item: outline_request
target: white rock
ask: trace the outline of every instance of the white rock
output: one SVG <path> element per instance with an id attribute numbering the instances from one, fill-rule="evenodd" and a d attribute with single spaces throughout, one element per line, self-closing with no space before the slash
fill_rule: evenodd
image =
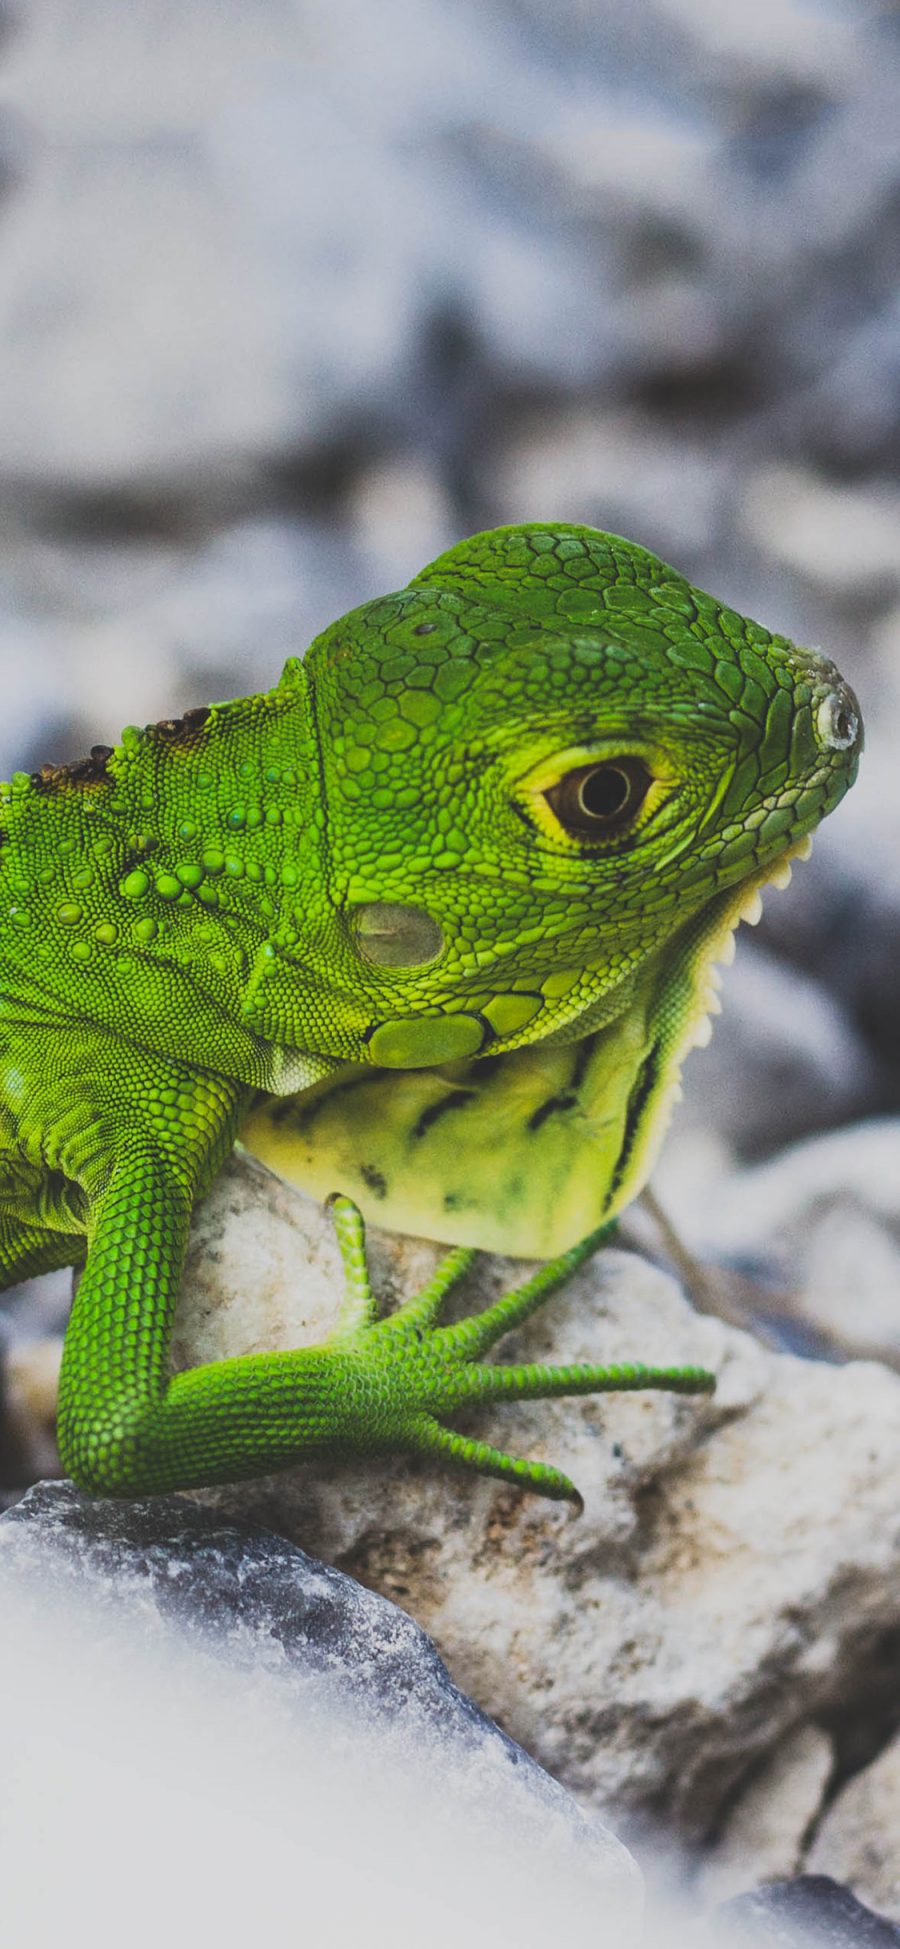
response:
<path id="1" fill-rule="evenodd" d="M 900 1380 L 877 1366 L 832 1367 L 775 1357 L 714 1319 L 695 1317 L 670 1279 L 635 1257 L 608 1250 L 515 1339 L 516 1357 L 706 1362 L 721 1376 L 715 1400 L 696 1402 L 660 1394 L 511 1407 L 472 1418 L 485 1438 L 566 1466 L 586 1498 L 584 1518 L 488 1481 L 401 1461 L 312 1462 L 275 1479 L 212 1497 L 229 1508 L 256 1510 L 312 1549 L 403 1604 L 433 1634 L 456 1679 L 555 1774 L 590 1802 L 646 1819 L 661 1812 L 692 1836 L 710 1829 L 728 1792 L 793 1728 L 831 1700 L 847 1702 L 858 1648 L 900 1614 L 900 1521 L 894 1485 L 900 1460 Z M 179 1362 L 314 1340 L 337 1296 L 335 1254 L 322 1213 L 255 1166 L 238 1160 L 226 1171 L 200 1216 L 176 1343 Z M 372 1261 L 387 1296 L 421 1281 L 433 1259 L 430 1246 L 375 1238 Z M 515 1268 L 489 1266 L 478 1279 L 479 1295 L 514 1277 Z"/>
<path id="2" fill-rule="evenodd" d="M 893 1919 L 900 1921 L 900 1740 L 894 1740 L 875 1762 L 849 1781 L 823 1819 L 804 1863 L 804 1873 L 825 1874 L 850 1885 L 858 1897 Z"/>
<path id="3" fill-rule="evenodd" d="M 690 444 L 683 436 L 669 438 L 656 422 L 636 414 L 571 408 L 563 412 L 547 410 L 514 435 L 499 456 L 491 485 L 497 520 L 547 519 L 547 512 L 635 538 L 667 558 L 684 562 L 706 545 L 732 494 L 728 468 L 708 452 Z"/>
<path id="4" fill-rule="evenodd" d="M 894 590 L 900 581 L 900 564 L 896 542 L 900 505 L 900 494 L 888 483 L 845 489 L 832 486 L 809 471 L 785 465 L 764 468 L 748 485 L 744 510 L 744 528 L 761 549 L 838 595 L 880 589 Z"/>
<path id="5" fill-rule="evenodd" d="M 900 1226 L 887 1227 L 852 1196 L 837 1194 L 832 1203 L 818 1202 L 814 1209 L 798 1210 L 789 1243 L 790 1255 L 802 1278 L 797 1302 L 800 1314 L 831 1337 L 836 1345 L 857 1356 L 880 1358 L 895 1366 L 900 1362 Z"/>
<path id="6" fill-rule="evenodd" d="M 831 1338 L 845 1353 L 900 1362 L 900 1118 L 885 1117 L 850 1126 L 790 1147 L 762 1165 L 741 1170 L 715 1143 L 692 1142 L 689 1122 L 686 1143 L 679 1148 L 677 1129 L 653 1181 L 667 1214 L 687 1248 L 706 1263 L 720 1261 L 762 1274 L 763 1281 L 790 1298 L 789 1311 Z"/>
<path id="7" fill-rule="evenodd" d="M 788 77 L 807 82 L 819 79 L 833 86 L 836 70 L 853 66 L 857 51 L 847 22 L 816 9 L 815 32 L 810 31 L 810 11 L 793 0 L 766 0 L 752 9 L 721 7 L 713 0 L 661 0 L 660 13 L 678 23 L 696 42 L 704 57 L 728 60 L 731 75 L 733 61 L 774 78 L 785 87 Z"/>
<path id="8" fill-rule="evenodd" d="M 740 1798 L 727 1819 L 722 1833 L 703 1869 L 698 1883 L 704 1899 L 712 1907 L 768 1881 L 787 1879 L 798 1873 L 805 1841 L 820 1808 L 835 1761 L 831 1740 L 819 1727 L 807 1725 L 788 1735 Z"/>
<path id="9" fill-rule="evenodd" d="M 897 1170 L 900 1159 L 900 1118 L 887 1116 L 811 1138 L 763 1164 L 734 1174 L 727 1182 L 717 1182 L 713 1201 L 705 1184 L 693 1209 L 682 1208 L 677 1219 L 685 1225 L 693 1243 L 724 1252 L 741 1248 L 754 1238 L 758 1247 L 769 1248 L 799 1217 L 808 1217 L 816 1205 L 827 1208 L 839 1197 L 852 1199 L 877 1218 L 889 1223 L 900 1217 Z M 715 1170 L 714 1154 L 710 1152 L 710 1169 Z"/>

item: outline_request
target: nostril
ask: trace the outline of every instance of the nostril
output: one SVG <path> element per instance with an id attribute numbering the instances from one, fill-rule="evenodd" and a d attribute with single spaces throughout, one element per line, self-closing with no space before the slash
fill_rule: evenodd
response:
<path id="1" fill-rule="evenodd" d="M 816 731 L 820 743 L 824 748 L 832 750 L 848 750 L 857 744 L 860 734 L 860 717 L 855 698 L 848 688 L 842 686 L 827 695 L 820 704 L 816 716 Z"/>

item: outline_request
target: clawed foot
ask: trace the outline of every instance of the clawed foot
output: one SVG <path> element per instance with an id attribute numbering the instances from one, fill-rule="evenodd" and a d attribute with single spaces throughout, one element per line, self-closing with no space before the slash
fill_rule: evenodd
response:
<path id="1" fill-rule="evenodd" d="M 564 1366 L 488 1364 L 480 1359 L 502 1336 L 520 1324 L 610 1236 L 615 1226 L 603 1225 L 566 1253 L 542 1266 L 529 1280 L 482 1311 L 448 1327 L 438 1324 L 443 1304 L 479 1254 L 459 1247 L 445 1257 L 424 1289 L 387 1318 L 379 1319 L 367 1269 L 364 1222 L 356 1204 L 336 1193 L 329 1199 L 346 1276 L 346 1293 L 339 1320 L 328 1347 L 342 1361 L 342 1384 L 352 1424 L 347 1436 L 360 1446 L 403 1447 L 420 1453 L 437 1454 L 548 1497 L 583 1504 L 569 1477 L 551 1466 L 515 1457 L 443 1426 L 444 1417 L 474 1403 L 662 1388 L 680 1394 L 710 1393 L 715 1387 L 714 1377 L 701 1367 L 655 1368 L 636 1363 L 607 1367 L 584 1364 Z"/>

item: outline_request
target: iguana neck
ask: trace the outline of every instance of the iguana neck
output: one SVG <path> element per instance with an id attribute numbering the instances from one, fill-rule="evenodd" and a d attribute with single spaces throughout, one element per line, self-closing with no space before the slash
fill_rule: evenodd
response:
<path id="1" fill-rule="evenodd" d="M 636 1054 L 620 1148 L 605 1197 L 602 1216 L 613 1217 L 638 1195 L 652 1172 L 667 1131 L 673 1109 L 681 1094 L 681 1070 L 689 1052 L 710 1042 L 713 1016 L 721 1011 L 719 969 L 734 960 L 736 930 L 742 920 L 755 925 L 761 914 L 761 889 L 770 883 L 783 887 L 791 878 L 791 858 L 808 856 L 812 843 L 807 837 L 770 867 L 720 894 L 695 915 L 645 965 L 628 1007 L 606 1034 L 595 1039 L 609 1044 L 611 1062 L 620 1068 L 630 1043 Z"/>
<path id="2" fill-rule="evenodd" d="M 354 1196 L 372 1222 L 446 1241 L 522 1256 L 549 1257 L 567 1249 L 636 1196 L 652 1170 L 677 1094 L 682 1063 L 691 1046 L 708 1038 L 710 1013 L 718 1009 L 716 962 L 731 959 L 737 922 L 758 917 L 760 885 L 766 877 L 785 882 L 788 860 L 715 898 L 602 1004 L 606 1016 L 572 1023 L 564 1033 L 509 1053 L 425 1070 L 381 1070 L 363 1065 L 347 1066 L 272 1119 L 263 1105 L 252 1111 L 242 1134 L 249 1148 L 315 1197 L 339 1185 Z"/>

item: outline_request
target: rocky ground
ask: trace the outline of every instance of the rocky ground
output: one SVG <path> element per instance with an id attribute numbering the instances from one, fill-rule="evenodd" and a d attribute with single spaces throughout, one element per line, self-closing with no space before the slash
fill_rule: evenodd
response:
<path id="1" fill-rule="evenodd" d="M 885 1916 L 900 1920 L 900 1527 L 900 1038 L 895 997 L 900 930 L 900 314 L 897 296 L 900 34 L 892 5 L 783 0 L 749 9 L 678 0 L 541 8 L 526 0 L 220 5 L 12 0 L 0 9 L 0 678 L 0 771 L 79 754 L 121 727 L 273 681 L 280 663 L 344 607 L 404 580 L 458 533 L 502 521 L 559 515 L 632 534 L 740 608 L 831 652 L 860 692 L 869 741 L 859 784 L 738 953 L 713 1045 L 690 1058 L 682 1107 L 653 1187 L 679 1241 L 647 1211 L 633 1214 L 624 1242 L 529 1331 L 533 1347 L 709 1359 L 722 1376 L 713 1404 L 651 1400 L 507 1411 L 523 1443 L 570 1466 L 587 1497 L 582 1523 L 491 1486 L 389 1466 L 366 1478 L 306 1471 L 233 1502 L 401 1604 L 434 1635 L 455 1679 L 588 1807 L 612 1809 L 641 1852 L 676 1834 L 708 1906 L 802 1871 L 838 1877 Z M 247 1164 L 231 1170 L 203 1216 L 179 1339 L 182 1359 L 282 1343 L 328 1316 L 334 1267 L 312 1212 Z M 7 1301 L 2 1475 L 9 1500 L 51 1469 L 54 1366 L 69 1282 L 61 1275 Z M 427 1252 L 377 1250 L 387 1287 L 420 1275 Z M 805 1927 L 786 1921 L 744 1914 L 746 1929 Z"/>

